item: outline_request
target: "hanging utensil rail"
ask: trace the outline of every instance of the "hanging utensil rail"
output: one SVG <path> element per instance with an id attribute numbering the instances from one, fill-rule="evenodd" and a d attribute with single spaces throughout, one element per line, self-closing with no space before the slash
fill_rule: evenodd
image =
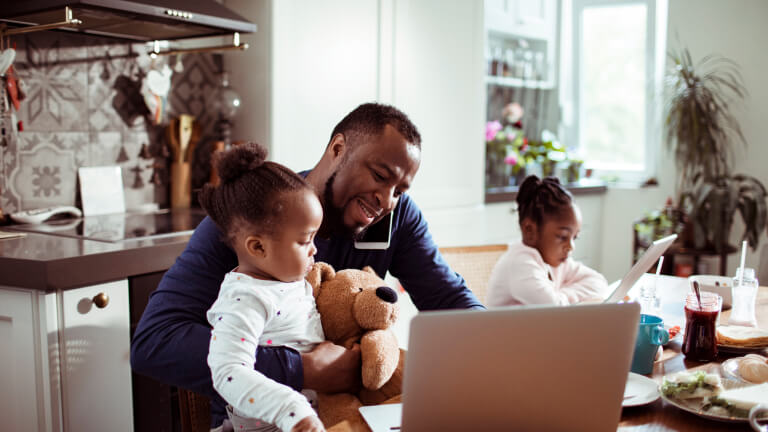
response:
<path id="1" fill-rule="evenodd" d="M 160 41 L 155 40 L 153 44 L 153 48 L 149 55 L 152 57 L 167 55 L 173 55 L 204 52 L 237 50 L 247 50 L 250 46 L 246 43 L 240 43 L 240 34 L 236 31 L 233 35 L 233 43 L 229 45 L 210 46 L 190 48 L 178 48 L 165 51 L 160 51 Z"/>
<path id="2" fill-rule="evenodd" d="M 70 7 L 66 6 L 64 10 L 65 19 L 61 22 L 28 26 L 19 28 L 7 29 L 7 25 L 5 24 L 0 25 L 0 37 L 2 37 L 53 29 L 64 27 L 75 27 L 81 25 L 82 21 L 73 17 L 72 11 Z"/>

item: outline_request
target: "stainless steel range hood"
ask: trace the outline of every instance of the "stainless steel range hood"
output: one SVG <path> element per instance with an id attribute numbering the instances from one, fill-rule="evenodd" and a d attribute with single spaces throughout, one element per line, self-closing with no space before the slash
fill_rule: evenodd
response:
<path id="1" fill-rule="evenodd" d="M 140 41 L 167 40 L 228 34 L 236 32 L 249 33 L 256 31 L 257 26 L 214 0 L 155 0 L 151 2 L 134 0 L 18 0 L 6 2 L 0 9 L 0 20 L 8 23 L 10 27 L 47 24 L 61 21 L 66 6 L 71 9 L 73 17 L 83 22 L 78 27 L 61 30 Z"/>

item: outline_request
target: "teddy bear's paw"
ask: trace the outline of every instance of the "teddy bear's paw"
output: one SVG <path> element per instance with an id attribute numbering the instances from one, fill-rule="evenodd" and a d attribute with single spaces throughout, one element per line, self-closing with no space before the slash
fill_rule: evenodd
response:
<path id="1" fill-rule="evenodd" d="M 362 338 L 360 344 L 361 348 L 362 368 L 362 383 L 365 388 L 371 390 L 377 390 L 390 380 L 398 365 L 400 351 L 394 333 L 388 330 L 376 330 L 368 333 Z"/>

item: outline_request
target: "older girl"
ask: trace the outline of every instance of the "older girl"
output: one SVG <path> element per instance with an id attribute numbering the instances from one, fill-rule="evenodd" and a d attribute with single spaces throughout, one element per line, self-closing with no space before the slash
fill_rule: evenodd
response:
<path id="1" fill-rule="evenodd" d="M 545 304 L 566 305 L 580 302 L 601 300 L 607 295 L 608 288 L 606 279 L 599 273 L 570 257 L 581 227 L 581 215 L 569 192 L 562 187 L 557 178 L 549 177 L 542 179 L 532 175 L 526 178 L 520 186 L 516 200 L 518 205 L 518 215 L 522 236 L 521 241 L 510 244 L 508 250 L 495 265 L 489 280 L 488 306 L 498 306 L 524 304 Z"/>

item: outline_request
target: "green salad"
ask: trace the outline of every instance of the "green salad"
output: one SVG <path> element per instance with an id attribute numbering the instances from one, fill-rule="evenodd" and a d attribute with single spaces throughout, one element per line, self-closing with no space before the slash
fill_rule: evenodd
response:
<path id="1" fill-rule="evenodd" d="M 668 397 L 688 397 L 699 394 L 703 397 L 718 392 L 719 380 L 712 380 L 705 371 L 697 371 L 689 374 L 678 374 L 675 380 L 669 380 L 665 377 L 662 384 L 661 390 L 664 395 Z"/>
<path id="2" fill-rule="evenodd" d="M 707 411 L 713 408 L 717 407 L 721 407 L 728 411 L 731 416 L 738 417 L 749 417 L 749 410 L 737 407 L 732 404 L 726 400 L 715 396 L 713 396 L 708 398 L 707 402 L 702 406 L 702 410 Z"/>

